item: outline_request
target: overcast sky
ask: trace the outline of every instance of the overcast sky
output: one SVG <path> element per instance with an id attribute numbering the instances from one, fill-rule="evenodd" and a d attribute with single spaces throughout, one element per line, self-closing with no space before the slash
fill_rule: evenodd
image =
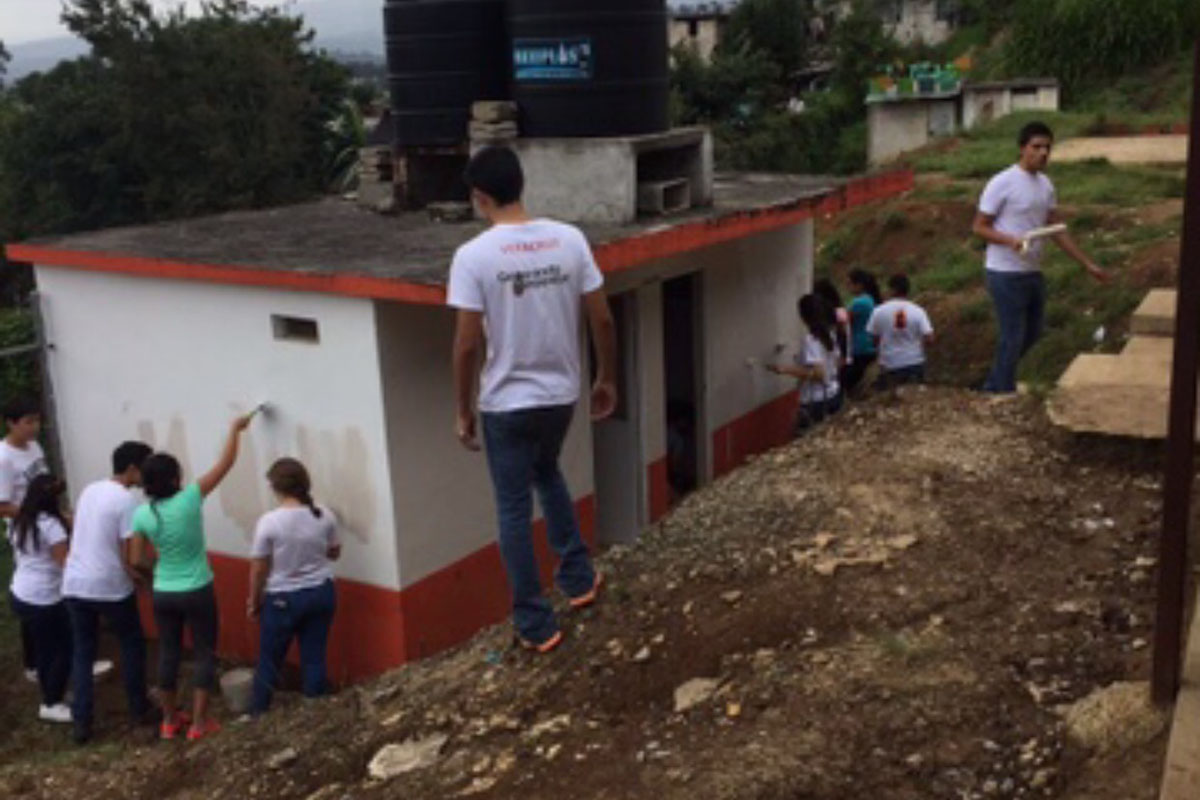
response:
<path id="1" fill-rule="evenodd" d="M 0 0 L 0 40 L 12 44 L 70 34 L 61 24 L 59 20 L 62 3 L 58 0 Z M 199 6 L 198 0 L 152 0 L 153 5 L 162 8 L 171 8 L 182 4 L 194 9 Z M 275 3 L 259 1 L 258 5 L 270 5 Z"/>

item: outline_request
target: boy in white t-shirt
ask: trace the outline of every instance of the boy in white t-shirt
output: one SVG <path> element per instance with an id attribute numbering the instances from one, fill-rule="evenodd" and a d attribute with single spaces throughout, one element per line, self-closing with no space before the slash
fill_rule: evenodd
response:
<path id="1" fill-rule="evenodd" d="M 139 500 L 132 490 L 141 484 L 141 466 L 153 450 L 143 442 L 123 442 L 112 454 L 112 477 L 90 483 L 80 495 L 75 514 L 71 547 L 64 568 L 62 591 L 70 617 L 73 641 L 73 715 L 75 741 L 82 744 L 91 737 L 93 712 L 93 663 L 97 648 L 100 619 L 104 619 L 119 641 L 122 675 L 130 713 L 135 720 L 143 720 L 152 709 L 146 691 L 145 666 L 146 646 L 136 599 L 135 582 L 144 579 L 131 569 L 128 550 L 133 529 L 131 519 Z"/>
<path id="2" fill-rule="evenodd" d="M 41 425 L 40 406 L 30 397 L 16 397 L 7 402 L 2 409 L 7 433 L 0 443 L 0 514 L 10 525 L 19 510 L 29 484 L 35 476 L 49 471 L 42 448 L 37 440 Z M 23 621 L 20 625 L 25 675 L 28 680 L 37 680 L 36 661 L 32 633 Z"/>
<path id="3" fill-rule="evenodd" d="M 972 231 L 987 242 L 985 266 L 986 282 L 996 310 L 999 332 L 993 366 L 983 386 L 984 391 L 1002 393 L 1015 392 L 1018 361 L 1038 340 L 1042 332 L 1045 302 L 1045 286 L 1040 266 L 1044 248 L 1041 239 L 1027 240 L 1028 232 L 1059 222 L 1055 187 L 1045 173 L 1053 143 L 1053 132 L 1042 122 L 1031 122 L 1021 129 L 1018 139 L 1020 161 L 991 178 L 982 194 Z M 1110 276 L 1084 253 L 1067 231 L 1051 236 L 1056 244 L 1098 281 L 1107 282 Z"/>
<path id="4" fill-rule="evenodd" d="M 597 352 L 597 376 L 591 391 L 592 419 L 610 416 L 616 405 L 615 368 L 617 339 L 601 276 L 584 235 L 573 226 L 547 219 L 530 218 L 521 201 L 525 178 L 517 155 L 507 147 L 484 148 L 471 159 L 464 176 L 476 207 L 492 227 L 459 248 L 451 265 L 447 303 L 458 310 L 453 360 L 457 407 L 456 434 L 467 449 L 480 450 L 476 427 L 476 381 L 488 465 L 495 488 L 499 521 L 499 545 L 512 592 L 514 627 L 523 646 L 545 653 L 560 644 L 562 635 L 549 602 L 543 595 L 532 538 L 532 490 L 536 488 L 547 524 L 549 542 L 561 560 L 555 579 L 574 608 L 592 604 L 603 578 L 594 570 L 578 526 L 570 493 L 557 462 L 579 396 L 582 373 L 580 318 L 586 314 Z"/>
<path id="5" fill-rule="evenodd" d="M 876 343 L 881 371 L 876 388 L 889 389 L 901 384 L 924 382 L 926 357 L 924 348 L 933 342 L 934 329 L 925 310 L 907 298 L 910 288 L 909 280 L 906 275 L 898 274 L 891 277 L 888 282 L 892 295 L 888 301 L 874 309 L 867 325 L 867 331 L 873 336 Z"/>

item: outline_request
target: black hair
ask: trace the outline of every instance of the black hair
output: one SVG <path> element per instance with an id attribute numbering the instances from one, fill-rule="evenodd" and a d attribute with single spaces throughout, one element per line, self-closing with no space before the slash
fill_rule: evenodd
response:
<path id="1" fill-rule="evenodd" d="M 181 470 L 179 462 L 168 453 L 160 452 L 151 455 L 142 462 L 141 467 L 143 492 L 150 500 L 150 507 L 161 526 L 161 518 L 157 509 L 157 504 L 174 496 L 180 490 Z"/>
<path id="2" fill-rule="evenodd" d="M 812 335 L 816 337 L 828 351 L 833 351 L 835 347 L 833 331 L 835 324 L 835 318 L 833 312 L 826 300 L 818 295 L 809 293 L 803 296 L 798 300 L 797 305 L 798 314 Z"/>
<path id="3" fill-rule="evenodd" d="M 322 511 L 316 506 L 311 494 L 311 482 L 308 472 L 302 463 L 295 458 L 285 457 L 275 461 L 269 469 L 266 476 L 271 486 L 272 490 L 281 495 L 295 499 L 307 506 L 316 518 L 322 518 Z"/>
<path id="4" fill-rule="evenodd" d="M 902 273 L 891 276 L 888 280 L 888 286 L 895 295 L 905 297 L 909 294 L 910 288 L 910 282 L 908 276 Z"/>
<path id="5" fill-rule="evenodd" d="M 8 399 L 4 404 L 2 409 L 3 419 L 8 423 L 16 422 L 27 416 L 40 415 L 41 411 L 39 403 L 32 397 L 25 395 L 18 395 Z"/>
<path id="6" fill-rule="evenodd" d="M 152 448 L 142 442 L 134 441 L 125 441 L 112 452 L 112 459 L 113 475 L 121 475 L 130 467 L 140 467 L 153 452 Z"/>
<path id="7" fill-rule="evenodd" d="M 27 552 L 26 543 L 31 539 L 33 551 L 40 548 L 40 536 L 37 523 L 40 515 L 49 514 L 65 527 L 65 523 L 61 509 L 61 496 L 64 490 L 64 484 L 50 473 L 42 473 L 31 480 L 19 509 L 12 522 L 15 547 L 22 552 Z"/>
<path id="8" fill-rule="evenodd" d="M 849 272 L 849 279 L 852 283 L 861 287 L 874 301 L 877 305 L 882 304 L 883 300 L 882 294 L 878 282 L 872 273 L 865 270 L 856 268 Z"/>
<path id="9" fill-rule="evenodd" d="M 813 293 L 821 297 L 832 307 L 836 309 L 844 306 L 840 294 L 834 284 L 828 279 L 823 278 L 815 282 L 813 286 Z"/>
<path id="10" fill-rule="evenodd" d="M 1032 121 L 1023 126 L 1020 130 L 1018 136 L 1018 144 L 1023 149 L 1033 138 L 1041 136 L 1054 140 L 1054 135 L 1052 130 L 1046 123 L 1039 121 Z"/>
<path id="11" fill-rule="evenodd" d="M 471 158 L 464 172 L 464 179 L 469 188 L 479 191 L 491 198 L 501 207 L 510 205 L 520 200 L 524 187 L 524 174 L 518 157 L 510 148 L 501 146 L 490 146 L 482 149 Z"/>
<path id="12" fill-rule="evenodd" d="M 840 352 L 847 352 L 849 344 L 845 328 L 837 323 L 836 310 L 844 307 L 839 291 L 829 279 L 820 279 L 814 284 L 813 293 L 824 300 L 831 310 L 833 321 L 833 327 Z"/>

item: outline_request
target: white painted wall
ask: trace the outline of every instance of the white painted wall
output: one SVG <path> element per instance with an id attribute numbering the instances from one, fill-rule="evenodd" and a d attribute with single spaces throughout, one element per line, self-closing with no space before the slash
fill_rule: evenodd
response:
<path id="1" fill-rule="evenodd" d="M 1059 110 L 1059 87 L 1055 85 L 1027 84 L 1013 82 L 1008 85 L 982 85 L 977 87 L 965 86 L 962 97 L 962 126 L 967 130 L 1005 116 L 1013 112 L 1034 110 L 1055 111 Z"/>
<path id="2" fill-rule="evenodd" d="M 288 454 L 302 459 L 312 472 L 315 498 L 334 507 L 344 524 L 344 554 L 336 568 L 338 575 L 383 587 L 396 587 L 398 572 L 373 315 L 371 301 L 278 290 L 126 276 L 38 266 L 36 280 L 43 295 L 51 352 L 49 360 L 71 493 L 74 498 L 87 483 L 110 474 L 110 451 L 124 439 L 141 439 L 178 457 L 189 480 L 216 461 L 231 419 L 263 399 L 271 401 L 275 413 L 253 421 L 236 466 L 204 507 L 209 550 L 245 558 L 257 517 L 273 505 L 264 475 L 273 459 Z M 319 345 L 275 340 L 271 324 L 271 313 L 317 319 Z"/>
<path id="3" fill-rule="evenodd" d="M 893 17 L 885 19 L 884 30 L 897 41 L 904 45 L 918 42 L 935 45 L 945 42 L 955 30 L 948 20 L 938 18 L 938 0 L 896 0 L 901 18 L 896 22 Z"/>
<path id="4" fill-rule="evenodd" d="M 808 221 L 784 229 L 740 240 L 721 247 L 723 264 L 705 271 L 702 297 L 706 359 L 704 370 L 708 381 L 706 403 L 709 440 L 713 431 L 793 390 L 793 383 L 747 363 L 747 359 L 790 361 L 800 346 L 803 327 L 794 308 L 798 298 L 810 289 L 812 281 L 812 222 Z"/>
<path id="5" fill-rule="evenodd" d="M 376 305 L 381 373 L 383 380 L 401 575 L 402 589 L 496 541 L 496 519 L 492 489 L 484 454 L 467 452 L 454 436 L 454 395 L 450 360 L 454 329 L 454 310 L 443 307 L 417 306 L 379 301 Z M 568 435 L 560 462 L 574 499 L 581 499 L 593 493 L 591 431 L 585 392 Z"/>
<path id="6" fill-rule="evenodd" d="M 952 134 L 956 127 L 957 113 L 957 98 L 908 99 L 890 102 L 873 102 L 868 105 L 868 161 L 873 166 L 883 164 L 902 154 L 925 146 L 934 136 Z"/>
<path id="7" fill-rule="evenodd" d="M 682 43 L 686 43 L 705 61 L 710 60 L 714 51 L 720 40 L 725 21 L 717 16 L 707 18 L 672 18 L 668 24 L 668 45 L 673 48 Z"/>

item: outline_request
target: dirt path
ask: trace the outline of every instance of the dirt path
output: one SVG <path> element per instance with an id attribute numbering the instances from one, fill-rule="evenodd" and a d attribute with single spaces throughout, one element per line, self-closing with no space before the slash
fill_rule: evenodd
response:
<path id="1" fill-rule="evenodd" d="M 1113 164 L 1184 164 L 1187 160 L 1188 139 L 1187 135 L 1152 135 L 1154 136 L 1076 138 L 1063 141 L 1054 148 L 1054 161 L 1081 161 L 1094 158 L 1105 158 Z"/>
<path id="2" fill-rule="evenodd" d="M 285 697 L 280 709 L 258 723 L 232 724 L 210 742 L 145 746 L 127 738 L 80 752 L 46 742 L 38 759 L 0 769 L 0 796 L 30 798 L 410 798 L 420 800 L 448 797 L 883 800 L 1022 798 L 1153 800 L 1163 751 L 1162 720 L 1151 714 L 1140 725 L 1118 715 L 1114 725 L 1140 735 L 1098 759 L 1064 720 L 1063 709 L 1112 683 L 1146 678 L 1159 495 L 1149 451 L 1067 437 L 1051 428 L 1035 400 L 998 400 L 951 390 L 922 390 L 857 405 L 809 438 L 766 455 L 690 499 L 632 548 L 613 549 L 602 560 L 611 582 L 599 608 L 568 618 L 568 642 L 551 656 L 536 658 L 510 648 L 506 629 L 490 630 L 459 650 L 313 704 Z M 426 744 L 430 763 L 390 780 L 368 779 L 367 766 L 383 745 Z M 698 701 L 678 710 L 679 687 L 700 678 Z"/>

